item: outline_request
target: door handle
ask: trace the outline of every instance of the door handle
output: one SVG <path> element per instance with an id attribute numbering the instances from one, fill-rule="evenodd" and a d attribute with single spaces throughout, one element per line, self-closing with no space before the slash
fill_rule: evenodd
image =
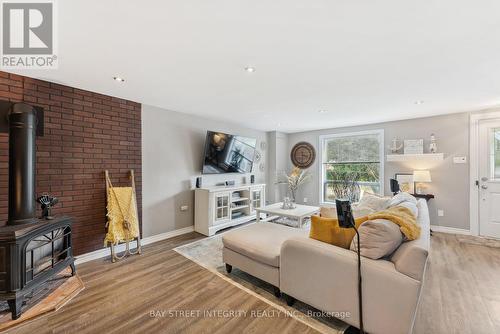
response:
<path id="1" fill-rule="evenodd" d="M 481 188 L 485 190 L 489 188 L 488 187 L 487 185 L 482 185 Z"/>

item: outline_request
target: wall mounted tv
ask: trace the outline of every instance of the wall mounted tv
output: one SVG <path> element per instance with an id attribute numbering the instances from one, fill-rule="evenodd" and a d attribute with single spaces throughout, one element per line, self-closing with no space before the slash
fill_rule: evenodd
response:
<path id="1" fill-rule="evenodd" d="M 227 134 L 219 132 L 208 131 L 205 144 L 202 174 L 209 174 L 232 173 L 250 173 L 252 169 L 255 152 L 256 143 L 256 139 L 235 135 Z"/>

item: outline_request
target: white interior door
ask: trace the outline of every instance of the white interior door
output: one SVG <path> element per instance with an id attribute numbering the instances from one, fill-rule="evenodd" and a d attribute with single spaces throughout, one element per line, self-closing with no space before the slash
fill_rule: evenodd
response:
<path id="1" fill-rule="evenodd" d="M 483 121 L 479 123 L 480 148 L 479 157 L 479 178 L 478 182 L 479 190 L 479 217 L 480 227 L 479 231 L 480 235 L 491 237 L 500 238 L 500 120 L 496 121 Z"/>

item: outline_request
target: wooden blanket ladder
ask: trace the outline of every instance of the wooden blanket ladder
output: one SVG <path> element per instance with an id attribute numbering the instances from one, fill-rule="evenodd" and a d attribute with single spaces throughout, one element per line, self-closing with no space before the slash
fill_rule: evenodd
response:
<path id="1" fill-rule="evenodd" d="M 141 254 L 142 248 L 141 250 L 141 245 L 140 228 L 139 231 L 139 235 L 132 240 L 136 241 L 137 246 L 134 252 L 130 248 L 130 241 L 126 241 L 118 244 L 118 245 L 110 244 L 111 256 L 111 260 L 113 263 L 122 259 L 127 256 L 132 255 Z M 129 178 L 131 182 L 132 192 L 135 199 L 137 205 L 134 170 L 129 170 Z M 109 190 L 113 188 L 109 175 L 109 171 L 105 169 L 106 189 L 106 201 L 107 201 Z M 115 247 L 124 243 L 125 243 L 125 249 L 121 256 L 117 254 Z M 106 223 L 106 229 L 108 226 L 109 222 Z M 136 211 L 138 214 L 137 206 Z"/>

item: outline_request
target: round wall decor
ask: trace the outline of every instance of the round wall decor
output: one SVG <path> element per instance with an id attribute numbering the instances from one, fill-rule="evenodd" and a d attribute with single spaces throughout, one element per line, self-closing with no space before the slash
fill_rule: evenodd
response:
<path id="1" fill-rule="evenodd" d="M 315 160 L 316 154 L 314 147 L 310 143 L 304 142 L 299 142 L 292 148 L 291 155 L 291 159 L 293 164 L 297 167 L 304 169 L 309 167 L 313 164 Z"/>
<path id="2" fill-rule="evenodd" d="M 254 162 L 259 162 L 261 159 L 261 154 L 260 152 L 256 150 L 255 153 L 254 158 Z"/>

